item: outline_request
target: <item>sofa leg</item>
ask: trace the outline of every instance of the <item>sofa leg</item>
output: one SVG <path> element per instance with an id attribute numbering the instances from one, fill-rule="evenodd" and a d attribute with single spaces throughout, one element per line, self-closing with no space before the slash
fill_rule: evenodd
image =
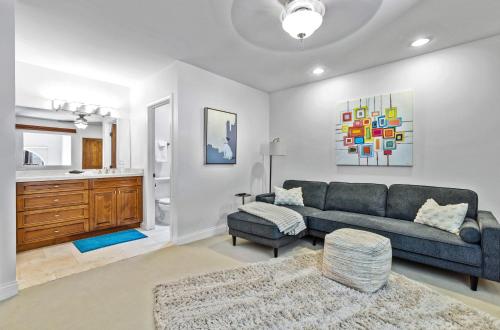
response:
<path id="1" fill-rule="evenodd" d="M 274 248 L 274 258 L 277 258 L 278 256 L 278 248 Z"/>
<path id="2" fill-rule="evenodd" d="M 313 237 L 312 245 L 315 246 L 316 246 L 317 242 L 317 238 L 315 237 Z"/>
<path id="3" fill-rule="evenodd" d="M 477 291 L 478 283 L 479 278 L 474 276 L 469 276 L 470 282 L 470 287 L 472 291 Z"/>
<path id="4" fill-rule="evenodd" d="M 236 246 L 236 236 L 233 235 L 232 238 L 232 242 L 233 246 Z"/>

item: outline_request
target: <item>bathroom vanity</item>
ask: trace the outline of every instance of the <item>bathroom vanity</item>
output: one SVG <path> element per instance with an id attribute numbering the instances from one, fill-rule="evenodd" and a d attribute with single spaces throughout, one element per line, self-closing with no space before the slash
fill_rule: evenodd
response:
<path id="1" fill-rule="evenodd" d="M 106 173 L 96 171 L 87 172 L 77 175 L 52 171 L 24 171 L 17 174 L 17 252 L 60 243 L 130 228 L 139 227 L 143 219 L 142 171 L 118 171 Z"/>

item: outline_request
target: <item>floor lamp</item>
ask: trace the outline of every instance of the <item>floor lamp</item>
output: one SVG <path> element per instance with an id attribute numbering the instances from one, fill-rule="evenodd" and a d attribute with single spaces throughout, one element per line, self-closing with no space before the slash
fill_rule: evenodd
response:
<path id="1" fill-rule="evenodd" d="M 270 143 L 269 154 L 270 164 L 269 168 L 270 170 L 269 189 L 269 193 L 271 193 L 272 189 L 272 164 L 273 156 L 285 156 L 287 155 L 286 151 L 286 147 L 284 143 L 280 141 L 279 137 L 273 139 Z"/>

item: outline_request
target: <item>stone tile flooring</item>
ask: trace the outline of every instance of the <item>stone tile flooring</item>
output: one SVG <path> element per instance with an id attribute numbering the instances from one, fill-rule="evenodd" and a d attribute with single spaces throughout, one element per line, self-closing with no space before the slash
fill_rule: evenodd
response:
<path id="1" fill-rule="evenodd" d="M 169 226 L 162 226 L 156 225 L 155 229 L 147 231 L 142 229 L 137 229 L 149 237 L 147 238 L 115 245 L 92 251 L 85 253 L 80 253 L 71 242 L 37 249 L 23 252 L 17 254 L 17 278 L 20 290 L 26 288 L 47 282 L 70 275 L 105 265 L 142 254 L 161 249 L 168 246 L 170 238 Z"/>

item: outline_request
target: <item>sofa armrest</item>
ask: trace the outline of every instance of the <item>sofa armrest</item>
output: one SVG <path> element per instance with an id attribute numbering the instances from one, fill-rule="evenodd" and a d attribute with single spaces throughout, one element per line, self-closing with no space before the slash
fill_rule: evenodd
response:
<path id="1" fill-rule="evenodd" d="M 477 219 L 481 233 L 481 242 L 483 258 L 483 277 L 491 280 L 500 281 L 500 224 L 491 212 L 485 211 L 479 211 Z"/>
<path id="2" fill-rule="evenodd" d="M 256 201 L 260 202 L 271 203 L 269 204 L 274 204 L 275 194 L 273 193 L 268 193 L 264 194 L 261 194 L 256 196 Z"/>

